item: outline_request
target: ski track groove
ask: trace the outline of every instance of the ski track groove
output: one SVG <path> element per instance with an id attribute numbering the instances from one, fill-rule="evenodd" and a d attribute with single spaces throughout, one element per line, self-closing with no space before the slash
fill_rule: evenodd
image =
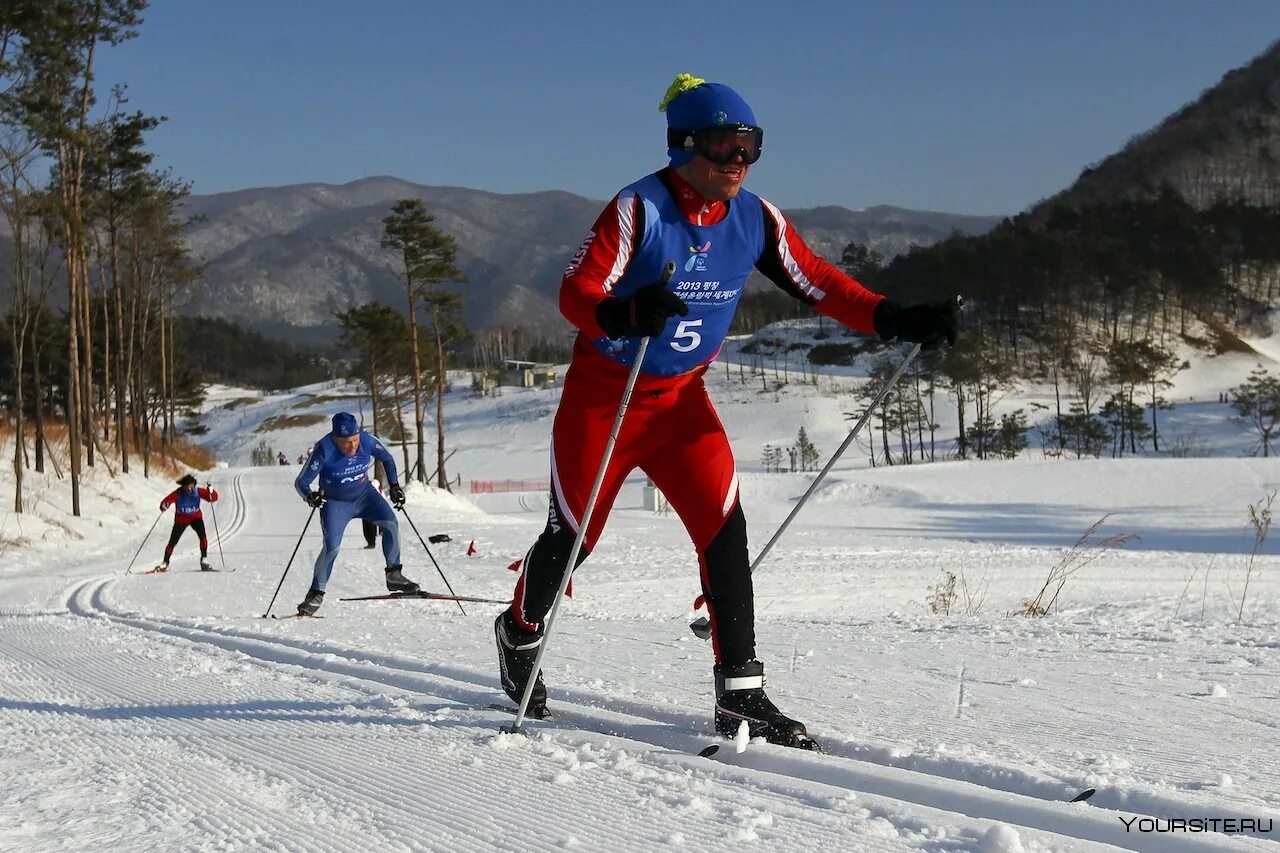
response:
<path id="1" fill-rule="evenodd" d="M 322 795 L 325 813 L 357 826 L 345 834 L 323 826 L 327 843 L 314 842 L 289 849 L 308 850 L 358 850 L 372 828 L 358 825 L 388 805 L 382 798 L 359 791 L 396 792 L 396 813 L 417 816 L 405 831 L 425 831 L 426 837 L 447 840 L 433 849 L 490 850 L 489 841 L 457 836 L 449 825 L 432 826 L 432 814 L 461 814 L 487 793 L 488 781 L 478 780 L 460 786 L 447 767 L 427 771 L 397 767 L 390 759 L 418 740 L 412 736 L 376 732 L 377 737 L 360 745 L 370 751 L 368 764 L 353 768 L 350 751 L 320 735 L 248 738 L 222 735 L 219 715 L 204 720 L 162 715 L 157 723 L 143 725 L 165 731 L 147 736 L 147 743 L 173 744 L 184 749 L 198 740 L 205 764 L 250 765 L 245 769 L 261 776 L 265 767 L 294 765 L 294 770 L 280 779 L 320 792 L 336 789 L 345 791 L 341 799 Z M 139 796 L 140 810 L 154 825 L 172 825 L 179 820 L 223 834 L 216 842 L 261 844 L 264 838 L 286 837 L 292 828 L 266 819 L 247 802 L 213 798 L 192 784 L 167 784 L 162 798 L 145 789 Z M 119 700 L 125 708 L 131 693 L 114 672 L 122 665 L 107 651 L 80 658 L 99 675 L 89 684 L 95 700 Z M 770 803 L 768 813 L 799 822 L 810 817 L 789 790 L 773 791 L 755 786 Z M 95 748 L 103 751 L 103 765 L 116 767 L 129 764 L 120 757 L 137 746 L 140 735 L 96 737 Z M 527 742 L 554 763 L 575 750 L 546 737 Z M 817 843 L 839 845 L 839 819 L 811 829 Z M 230 825 L 198 821 L 196 814 L 241 814 L 247 817 Z M 602 811 L 609 802 L 586 791 L 576 804 Z M 154 716 L 155 706 L 136 707 L 135 713 L 118 710 L 103 716 Z M 162 635 L 158 643 L 190 648 L 191 641 Z M 489 720 L 479 738 L 489 741 L 497 739 L 494 722 Z M 565 771 L 551 767 L 543 781 L 554 784 Z M 143 631 L 102 621 L 95 627 Z M 238 747 L 247 740 L 253 743 L 250 758 Z M 477 722 L 456 721 L 454 725 L 467 727 L 474 734 Z M 384 817 L 378 823 L 384 839 L 390 827 Z M 297 767 L 297 755 L 305 750 L 308 761 Z M 727 820 L 735 806 L 719 805 Z M 663 790 L 659 779 L 651 787 L 656 796 Z M 56 718 L 68 716 L 69 711 L 49 710 Z M 446 706 L 445 711 L 471 710 L 461 706 Z M 425 849 L 398 837 L 410 849 Z M 266 663 L 254 660 L 252 666 L 269 669 Z M 162 690 L 158 703 L 172 699 Z M 542 844 L 530 848 L 551 849 Z"/>
<path id="2" fill-rule="evenodd" d="M 1126 836 L 1117 815 L 1162 815 L 1162 808 L 1187 809 L 1189 802 L 1146 791 L 1101 791 L 1090 806 L 1068 805 L 1058 798 L 1075 793 L 1033 771 L 956 757 L 906 756 L 816 730 L 833 753 L 821 757 L 764 746 L 735 755 L 727 741 L 711 762 L 691 754 L 714 739 L 704 715 L 585 689 L 564 689 L 555 721 L 531 725 L 529 739 L 502 737 L 495 729 L 510 716 L 483 707 L 498 696 L 491 672 L 383 653 L 367 653 L 336 642 L 295 636 L 250 629 L 192 618 L 152 616 L 115 607 L 110 592 L 117 575 L 81 581 L 66 592 L 66 610 L 8 622 L 36 627 L 69 615 L 132 639 L 142 636 L 173 655 L 215 646 L 210 657 L 311 687 L 285 693 L 296 709 L 283 733 L 246 737 L 225 731 L 234 725 L 237 711 L 154 718 L 155 707 L 138 705 L 127 673 L 96 688 L 136 709 L 145 727 L 165 729 L 150 736 L 149 747 L 196 753 L 201 764 L 285 787 L 311 809 L 333 846 L 290 837 L 298 823 L 252 800 L 232 801 L 236 818 L 227 818 L 229 794 L 205 790 L 190 778 L 176 779 L 145 811 L 151 823 L 173 826 L 175 812 L 202 833 L 200 849 L 222 849 L 226 842 L 299 852 L 361 849 L 371 836 L 404 849 L 494 850 L 494 836 L 458 836 L 477 827 L 470 823 L 438 825 L 448 844 L 432 836 L 431 811 L 461 812 L 493 795 L 492 779 L 472 774 L 451 775 L 447 761 L 412 765 L 395 761 L 406 745 L 437 741 L 444 752 L 457 750 L 484 764 L 505 752 L 536 754 L 542 784 L 572 784 L 579 764 L 628 774 L 643 785 L 646 795 L 674 805 L 715 810 L 706 836 L 685 826 L 686 841 L 705 848 L 723 844 L 739 809 L 720 792 L 699 803 L 681 803 L 691 777 L 708 786 L 723 779 L 768 804 L 768 814 L 803 827 L 805 848 L 850 846 L 848 806 L 919 834 L 911 849 L 973 849 L 990 819 L 1018 826 L 1037 847 L 1095 849 L 1101 844 L 1139 850 L 1273 849 L 1264 839 L 1217 836 Z M 975 726 L 981 725 L 983 695 L 1012 685 L 962 670 L 949 712 Z M 108 735 L 93 747 L 98 764 L 145 767 L 136 736 Z M 35 684 L 50 662 L 28 653 L 16 664 L 5 661 L 4 623 L 0 623 L 0 673 L 6 684 Z M 299 693 L 354 693 L 347 719 L 331 720 L 307 708 Z M 243 532 L 251 518 L 240 471 L 231 477 L 236 506 L 220 536 L 224 543 Z M 573 804 L 618 808 L 608 791 L 579 787 Z M 91 657 L 82 678 L 122 666 L 106 646 Z M 395 702 L 403 702 L 421 720 L 423 737 L 411 735 L 405 719 L 392 719 Z M 960 833 L 931 844 L 929 830 L 940 823 L 957 825 Z M 76 670 L 47 689 L 73 697 Z M 567 841 L 536 838 L 518 849 L 557 849 Z M 1000 723 L 1034 735 L 1034 715 Z M 1135 750 L 1170 754 L 1169 744 L 1145 739 Z M 857 837 L 879 842 L 868 849 L 890 849 L 891 839 L 868 835 L 862 823 Z M 938 696 L 923 685 L 917 693 L 923 708 L 937 703 Z M 1098 808 L 1107 793 L 1118 794 L 1121 812 Z M 685 783 L 669 796 L 661 782 L 666 773 Z M 480 827 L 505 830 L 495 817 L 479 816 Z M 760 840 L 779 835 L 772 824 L 756 827 Z M 1232 713 L 1271 732 L 1275 724 Z M 1178 702 L 1204 702 L 1205 696 L 1182 694 Z M 54 709 L 32 709 L 40 718 L 58 716 Z M 112 849 L 156 849 L 121 844 L 118 834 Z M 360 824 L 376 817 L 378 835 Z M 324 734 L 345 723 L 342 738 Z M 1114 688 L 1136 690 L 1117 676 Z M 1098 725 L 1095 709 L 1081 724 Z M 538 809 L 538 799 L 514 804 Z M 515 771 L 530 773 L 528 757 Z M 353 729 L 369 737 L 346 738 Z"/>
<path id="3" fill-rule="evenodd" d="M 1187 851 L 1240 849 L 1240 840 L 1227 837 L 1161 837 L 1157 845 L 1140 835 L 1127 835 L 1113 812 L 1091 806 L 1070 805 L 1020 792 L 988 788 L 972 782 L 872 763 L 850 756 L 828 756 L 816 762 L 839 761 L 839 766 L 816 766 L 813 757 L 783 755 L 771 750 L 751 750 L 730 762 L 718 761 L 717 772 L 759 792 L 794 800 L 810 796 L 794 790 L 797 781 L 829 787 L 833 797 L 840 793 L 894 800 L 933 810 L 999 821 L 1079 841 L 1092 841 L 1136 850 Z M 330 642 L 298 641 L 241 629 L 190 625 L 183 621 L 136 616 L 116 611 L 109 604 L 109 579 L 83 583 L 72 595 L 68 609 L 81 616 L 98 616 L 143 630 L 197 643 L 209 643 L 271 663 L 293 665 L 313 675 L 338 676 L 347 687 L 350 680 L 414 692 L 464 706 L 471 715 L 502 720 L 501 712 L 477 710 L 496 696 L 488 679 L 458 667 L 431 667 L 389 655 L 367 656 Z M 622 711 L 590 707 L 577 700 L 559 707 L 556 721 L 540 728 L 554 741 L 567 736 L 590 742 L 615 735 L 657 749 L 648 759 L 656 765 L 695 771 L 708 765 L 690 753 L 709 739 L 673 730 L 675 725 L 688 725 L 687 714 L 643 715 L 628 707 Z M 455 783 L 443 778 L 440 783 L 446 791 Z M 374 696 L 378 688 L 365 686 Z M 485 726 L 483 718 L 473 725 Z M 1130 807 L 1123 814 L 1136 814 Z"/>
<path id="4" fill-rule="evenodd" d="M 293 825 L 249 799 L 236 796 L 233 791 L 224 791 L 215 796 L 197 786 L 198 781 L 175 773 L 155 782 L 143 782 L 135 793 L 146 832 L 175 824 L 175 817 L 188 823 L 199 815 L 216 815 L 221 828 L 213 842 L 215 847 L 222 842 L 258 845 L 276 839 L 286 839 L 294 830 Z M 170 754 L 187 769 L 192 761 L 212 766 L 206 755 L 217 756 L 230 770 L 245 770 L 240 753 L 220 747 L 230 739 L 218 735 L 216 719 L 200 725 L 177 717 L 164 717 L 142 724 L 141 732 L 99 734 L 91 738 L 77 737 L 78 748 L 92 751 L 95 762 L 119 776 L 124 768 L 136 768 L 123 774 L 127 778 L 146 779 L 151 762 L 149 756 Z M 81 683 L 81 697 L 86 688 L 98 694 L 93 700 L 120 703 L 115 710 L 84 708 L 79 712 L 70 702 L 42 702 L 30 711 L 42 733 L 80 716 L 95 717 L 121 726 L 129 722 L 132 691 L 121 684 L 121 678 L 107 675 L 120 665 L 111 653 L 80 650 L 81 659 L 93 664 L 94 680 Z M 26 658 L 33 665 L 50 674 L 49 686 L 55 692 L 76 680 L 63 675 L 63 670 L 47 666 L 50 661 L 6 642 L 5 653 Z M 101 841 L 101 849 L 140 850 L 155 849 L 151 842 L 132 842 L 122 839 L 114 826 L 104 838 L 78 836 L 81 844 Z M 349 838 L 350 846 L 318 847 L 313 844 L 285 847 L 297 851 L 356 849 L 360 839 L 356 835 Z M 62 746 L 60 738 L 50 738 L 55 753 Z M 76 737 L 74 726 L 68 725 L 68 735 Z M 56 763 L 56 755 L 49 754 L 48 760 Z M 188 748 L 198 741 L 200 750 Z M 215 729 L 211 738 L 210 725 Z"/>

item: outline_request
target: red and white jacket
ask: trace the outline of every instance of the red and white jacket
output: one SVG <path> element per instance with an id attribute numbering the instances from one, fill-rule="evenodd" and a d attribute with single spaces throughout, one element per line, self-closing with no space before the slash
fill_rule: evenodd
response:
<path id="1" fill-rule="evenodd" d="M 870 290 L 815 253 L 808 246 L 777 207 L 760 198 L 761 209 L 769 235 L 764 253 L 754 262 L 757 269 L 789 294 L 839 323 L 859 331 L 874 332 L 873 315 L 876 307 L 885 297 Z M 606 335 L 596 322 L 596 308 L 625 271 L 642 235 L 636 225 L 640 203 L 634 194 L 618 194 L 600 214 L 563 276 L 558 304 L 563 315 L 581 332 L 575 346 L 575 359 L 606 360 L 589 345 L 589 340 Z M 707 200 L 670 167 L 658 172 L 681 212 L 692 224 L 713 225 L 724 219 L 728 209 L 725 202 Z"/>

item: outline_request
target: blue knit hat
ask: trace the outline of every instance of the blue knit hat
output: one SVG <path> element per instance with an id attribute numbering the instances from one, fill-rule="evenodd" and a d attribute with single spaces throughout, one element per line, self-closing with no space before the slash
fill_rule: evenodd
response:
<path id="1" fill-rule="evenodd" d="M 332 434 L 337 437 L 348 437 L 356 435 L 359 431 L 359 425 L 354 415 L 346 412 L 341 412 L 333 416 L 332 421 Z"/>
<path id="2" fill-rule="evenodd" d="M 680 74 L 673 81 L 659 107 L 660 111 L 666 112 L 668 129 L 694 130 L 732 124 L 758 126 L 753 110 L 736 91 L 725 84 L 708 82 L 689 74 Z M 694 153 L 669 147 L 667 151 L 672 166 L 681 166 L 693 159 Z"/>

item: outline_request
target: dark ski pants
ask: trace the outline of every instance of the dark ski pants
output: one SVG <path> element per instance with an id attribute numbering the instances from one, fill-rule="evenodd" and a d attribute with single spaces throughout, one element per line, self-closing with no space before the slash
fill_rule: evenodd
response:
<path id="1" fill-rule="evenodd" d="M 382 549 L 387 567 L 400 565 L 400 551 L 398 531 L 398 522 L 390 505 L 371 485 L 354 500 L 348 501 L 328 499 L 320 509 L 320 517 L 324 540 L 322 549 L 316 560 L 312 585 L 315 589 L 324 590 L 331 575 L 336 557 L 347 525 L 356 517 L 371 523 L 382 530 Z"/>
<path id="2" fill-rule="evenodd" d="M 207 541 L 206 530 L 201 517 L 187 521 L 175 521 L 168 543 L 164 551 L 164 563 L 168 563 L 177 543 L 187 528 L 190 527 L 198 536 L 201 555 L 202 560 L 207 557 Z"/>
<path id="3" fill-rule="evenodd" d="M 593 549 L 620 488 L 633 469 L 642 469 L 664 493 L 691 537 L 698 555 L 701 585 L 708 607 L 716 662 L 735 665 L 755 658 L 753 590 L 748 558 L 745 517 L 739 502 L 736 469 L 727 436 L 706 392 L 700 373 L 664 383 L 637 384 L 600 491 L 578 563 Z M 626 380 L 625 368 L 618 377 L 595 375 L 590 368 L 577 374 L 570 368 L 554 423 L 551 449 L 552 485 L 547 526 L 525 557 L 511 610 L 517 621 L 528 630 L 538 626 L 550 609 L 564 572 L 611 431 Z"/>

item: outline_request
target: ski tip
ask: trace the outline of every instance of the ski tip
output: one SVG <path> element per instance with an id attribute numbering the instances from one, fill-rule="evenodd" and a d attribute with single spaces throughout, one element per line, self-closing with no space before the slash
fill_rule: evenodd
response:
<path id="1" fill-rule="evenodd" d="M 548 707 L 544 704 L 539 705 L 530 705 L 526 710 L 526 719 L 547 720 L 551 719 L 551 715 Z M 501 711 L 515 716 L 519 708 L 495 702 L 488 705 L 489 709 Z"/>
<path id="2" fill-rule="evenodd" d="M 716 744 L 712 744 L 698 752 L 698 756 L 701 757 L 708 758 L 714 756 L 719 751 L 720 746 Z"/>
<path id="3" fill-rule="evenodd" d="M 1089 788 L 1082 791 L 1069 801 L 1073 803 L 1078 802 L 1087 802 L 1096 792 L 1096 788 Z"/>
<path id="4" fill-rule="evenodd" d="M 709 640 L 711 637 L 710 621 L 705 617 L 699 617 L 689 624 L 690 629 L 694 635 L 703 640 Z"/>
<path id="5" fill-rule="evenodd" d="M 815 740 L 807 735 L 794 737 L 792 741 L 789 745 L 793 748 L 818 753 L 823 753 L 821 745 Z"/>

